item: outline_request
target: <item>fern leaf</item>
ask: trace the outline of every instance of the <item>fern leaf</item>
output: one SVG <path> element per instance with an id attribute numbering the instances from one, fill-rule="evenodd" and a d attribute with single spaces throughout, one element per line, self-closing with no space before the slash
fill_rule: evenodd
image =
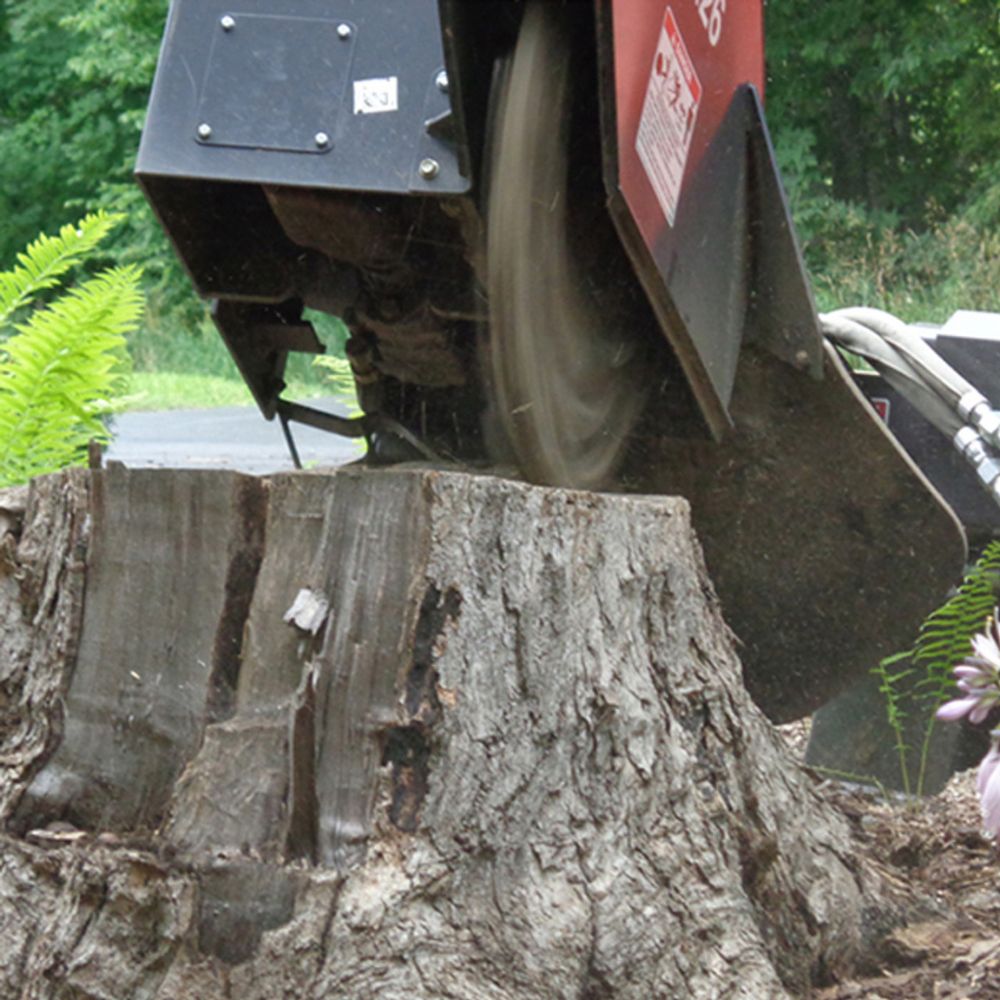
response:
<path id="1" fill-rule="evenodd" d="M 17 255 L 17 264 L 13 269 L 0 272 L 0 328 L 5 327 L 15 313 L 30 302 L 40 292 L 56 286 L 63 275 L 71 268 L 86 258 L 123 216 L 99 211 L 87 216 L 75 225 L 65 225 L 56 236 L 43 234 L 30 244 L 23 253 Z"/>
<path id="2" fill-rule="evenodd" d="M 913 663 L 924 675 L 917 687 L 930 702 L 941 703 L 954 685 L 952 669 L 971 653 L 971 637 L 981 629 L 996 606 L 1000 584 L 1000 541 L 993 541 L 987 546 L 954 595 L 926 619 L 921 628 L 914 648 Z"/>
<path id="3" fill-rule="evenodd" d="M 119 390 L 125 367 L 125 334 L 136 326 L 144 304 L 139 288 L 140 271 L 133 266 L 108 270 L 64 294 L 48 306 L 33 313 L 6 342 L 0 361 L 0 485 L 22 482 L 36 475 L 81 462 L 90 439 L 106 441 L 109 436 L 101 417 L 107 411 L 109 399 Z"/>

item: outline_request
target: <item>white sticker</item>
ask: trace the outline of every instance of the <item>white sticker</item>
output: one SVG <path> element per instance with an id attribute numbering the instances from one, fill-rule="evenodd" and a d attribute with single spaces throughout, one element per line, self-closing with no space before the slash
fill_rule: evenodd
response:
<path id="1" fill-rule="evenodd" d="M 398 111 L 398 78 L 394 76 L 385 78 L 376 78 L 354 81 L 354 114 L 372 114 Z"/>
<path id="2" fill-rule="evenodd" d="M 701 85 L 671 9 L 667 7 L 663 26 L 648 85 L 636 141 L 636 150 L 666 218 L 670 226 L 674 224 L 685 169 L 693 135 L 702 93 Z"/>

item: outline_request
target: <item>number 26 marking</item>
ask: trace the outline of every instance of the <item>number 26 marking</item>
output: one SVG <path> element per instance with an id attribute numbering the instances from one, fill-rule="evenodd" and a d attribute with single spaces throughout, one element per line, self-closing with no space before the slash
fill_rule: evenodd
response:
<path id="1" fill-rule="evenodd" d="M 696 0 L 700 18 L 707 32 L 710 43 L 713 47 L 718 43 L 721 34 L 723 17 L 726 9 L 726 0 Z"/>

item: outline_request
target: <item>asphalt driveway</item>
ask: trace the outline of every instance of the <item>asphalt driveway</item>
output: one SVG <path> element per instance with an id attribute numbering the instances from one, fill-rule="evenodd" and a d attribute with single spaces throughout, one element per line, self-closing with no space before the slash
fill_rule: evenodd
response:
<path id="1" fill-rule="evenodd" d="M 254 474 L 266 474 L 294 469 L 278 420 L 266 421 L 255 407 L 226 407 L 214 409 L 124 413 L 115 418 L 115 438 L 106 453 L 105 460 L 121 462 L 130 467 L 144 468 L 155 467 L 232 469 Z M 358 443 L 300 425 L 293 425 L 292 432 L 303 464 L 307 466 L 340 465 L 360 457 L 362 446 Z M 309 405 L 333 412 L 344 412 L 330 399 L 309 400 Z"/>

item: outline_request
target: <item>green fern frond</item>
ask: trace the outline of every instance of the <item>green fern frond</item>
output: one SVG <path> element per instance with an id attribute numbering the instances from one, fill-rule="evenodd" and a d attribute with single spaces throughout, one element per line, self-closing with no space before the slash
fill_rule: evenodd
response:
<path id="1" fill-rule="evenodd" d="M 922 795 L 935 723 L 935 710 L 955 691 L 953 668 L 972 653 L 971 641 L 974 634 L 982 630 L 1000 597 L 1000 540 L 989 543 L 951 598 L 926 618 L 920 629 L 913 648 L 883 659 L 873 671 L 880 681 L 879 690 L 885 699 L 887 721 L 893 733 L 905 792 Z M 918 757 L 917 776 L 910 775 L 909 747 L 903 738 L 907 716 L 904 704 L 926 721 Z M 921 677 L 915 684 L 908 681 L 915 673 Z M 902 670 L 891 669 L 900 663 L 905 664 Z"/>
<path id="2" fill-rule="evenodd" d="M 30 302 L 39 292 L 55 287 L 66 272 L 89 256 L 100 242 L 124 216 L 99 211 L 87 216 L 75 225 L 64 225 L 56 236 L 42 234 L 17 256 L 17 264 L 12 270 L 0 272 L 0 339 L 6 325 L 17 311 Z"/>
<path id="3" fill-rule="evenodd" d="M 913 664 L 925 673 L 919 688 L 931 701 L 944 701 L 954 684 L 952 669 L 971 653 L 971 637 L 982 628 L 997 604 L 1000 585 L 1000 540 L 989 543 L 956 592 L 947 602 L 929 616 L 922 625 L 913 651 Z"/>
<path id="4" fill-rule="evenodd" d="M 119 391 L 125 368 L 125 334 L 135 327 L 142 312 L 143 300 L 139 288 L 140 271 L 133 266 L 111 269 L 65 293 L 47 307 L 33 313 L 0 349 L 0 485 L 22 482 L 36 475 L 81 462 L 89 440 L 108 441 L 109 434 L 101 418 L 108 410 L 109 400 Z"/>
<path id="5" fill-rule="evenodd" d="M 911 795 L 910 779 L 907 756 L 910 749 L 905 740 L 905 726 L 907 714 L 903 707 L 904 703 L 903 685 L 912 675 L 914 671 L 911 665 L 911 650 L 884 657 L 872 672 L 879 680 L 879 691 L 884 697 L 888 723 L 894 735 L 894 748 L 900 763 L 900 770 L 904 791 L 907 796 Z M 894 669 L 898 663 L 904 663 L 902 669 Z"/>

